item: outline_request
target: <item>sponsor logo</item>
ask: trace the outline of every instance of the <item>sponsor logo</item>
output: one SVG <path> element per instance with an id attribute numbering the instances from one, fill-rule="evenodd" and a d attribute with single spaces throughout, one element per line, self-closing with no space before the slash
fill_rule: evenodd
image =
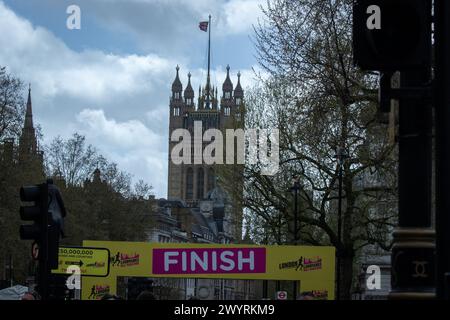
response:
<path id="1" fill-rule="evenodd" d="M 285 269 L 294 269 L 297 271 L 307 272 L 310 271 L 318 270 L 322 269 L 322 260 L 320 256 L 309 258 L 311 257 L 305 257 L 301 256 L 298 260 L 293 261 L 283 262 L 279 264 L 279 268 L 280 270 Z"/>
<path id="2" fill-rule="evenodd" d="M 311 290 L 313 291 L 308 291 L 302 292 L 300 296 L 300 300 L 328 300 L 328 291 L 326 290 Z"/>
<path id="3" fill-rule="evenodd" d="M 98 300 L 100 299 L 105 295 L 109 293 L 110 293 L 110 286 L 108 285 L 93 285 L 91 288 L 91 292 L 89 296 L 88 295 L 88 300 Z"/>
<path id="4" fill-rule="evenodd" d="M 136 253 L 132 254 L 117 252 L 112 258 L 111 256 L 111 261 L 110 261 L 112 266 L 121 267 L 126 267 L 139 265 L 140 261 L 140 255 Z"/>

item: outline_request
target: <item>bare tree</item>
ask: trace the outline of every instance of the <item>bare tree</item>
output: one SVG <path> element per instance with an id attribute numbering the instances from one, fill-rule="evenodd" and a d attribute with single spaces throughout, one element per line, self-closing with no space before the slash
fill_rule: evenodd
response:
<path id="1" fill-rule="evenodd" d="M 268 80 L 261 79 L 260 86 L 247 93 L 246 104 L 247 111 L 246 123 L 247 127 L 276 128 L 280 129 L 280 169 L 275 176 L 263 176 L 258 165 L 247 165 L 244 172 L 245 191 L 241 198 L 242 204 L 247 210 L 247 216 L 258 215 L 258 220 L 274 242 L 292 242 L 292 234 L 293 206 L 293 195 L 289 192 L 292 176 L 299 177 L 303 187 L 300 193 L 300 243 L 315 245 L 331 245 L 337 247 L 337 253 L 341 258 L 341 299 L 349 299 L 352 287 L 354 261 L 357 254 L 367 245 L 376 245 L 385 249 L 390 248 L 389 230 L 393 227 L 396 214 L 396 178 L 395 151 L 389 143 L 386 130 L 378 121 L 376 89 L 375 78 L 355 68 L 352 63 L 351 32 L 351 0 L 269 0 L 263 10 L 264 18 L 255 28 L 255 42 L 260 63 L 268 75 Z M 339 168 L 335 156 L 337 148 L 343 148 L 350 157 L 343 163 L 342 224 L 343 235 L 340 240 L 337 234 L 338 188 Z"/>
<path id="2" fill-rule="evenodd" d="M 25 112 L 24 102 L 22 89 L 23 85 L 20 79 L 15 77 L 7 72 L 5 67 L 0 67 L 0 141 L 6 138 L 14 138 L 19 136 Z"/>
<path id="3" fill-rule="evenodd" d="M 69 232 L 72 237 L 66 241 L 72 244 L 78 244 L 85 239 L 120 240 L 145 240 L 145 232 L 151 223 L 149 199 L 151 195 L 152 186 L 147 183 L 140 181 L 133 186 L 131 175 L 120 170 L 116 163 L 110 162 L 91 145 L 87 145 L 83 136 L 76 133 L 70 138 L 65 140 L 57 136 L 46 149 L 46 166 L 48 175 L 59 177 L 65 183 L 61 187 L 69 214 L 68 219 Z"/>
<path id="4" fill-rule="evenodd" d="M 96 149 L 91 145 L 86 145 L 85 137 L 76 133 L 72 137 L 66 140 L 63 139 L 59 136 L 53 139 L 53 141 L 45 149 L 46 170 L 48 175 L 61 175 L 69 185 L 80 185 L 89 177 L 90 177 L 96 168 L 104 168 L 107 164 L 106 159 L 98 153 Z"/>

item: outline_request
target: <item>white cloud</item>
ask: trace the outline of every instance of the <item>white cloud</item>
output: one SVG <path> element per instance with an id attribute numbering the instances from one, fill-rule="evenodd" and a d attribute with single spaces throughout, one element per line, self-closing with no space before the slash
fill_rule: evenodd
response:
<path id="1" fill-rule="evenodd" d="M 119 148 L 126 151 L 137 148 L 150 148 L 160 144 L 160 136 L 149 129 L 141 122 L 137 120 L 131 120 L 124 122 L 118 122 L 113 119 L 107 119 L 103 110 L 98 110 L 86 109 L 77 115 L 76 119 L 82 126 L 82 128 L 87 130 L 91 136 L 101 141 L 114 146 L 114 148 Z"/>
<path id="2" fill-rule="evenodd" d="M 249 34 L 252 30 L 252 26 L 257 24 L 258 20 L 262 15 L 260 8 L 260 6 L 264 5 L 265 1 L 259 0 L 232 0 L 223 4 L 225 20 L 225 22 L 220 25 L 221 30 L 229 34 L 236 33 L 244 33 Z"/>
<path id="3" fill-rule="evenodd" d="M 147 90 L 152 87 L 151 82 L 166 76 L 175 63 L 152 54 L 144 56 L 130 55 L 120 56 L 93 50 L 89 50 L 79 53 L 68 48 L 63 42 L 45 29 L 38 27 L 34 28 L 28 21 L 18 17 L 0 1 L 0 30 L 10 30 L 0 35 L 0 61 L 7 64 L 8 68 L 13 71 L 20 71 L 22 77 L 33 84 L 37 84 L 39 90 L 46 96 L 52 96 L 65 94 L 73 96 L 81 96 L 98 101 L 115 94 L 133 94 Z"/>
<path id="4" fill-rule="evenodd" d="M 215 36 L 227 36 L 231 34 L 251 34 L 253 26 L 263 14 L 260 7 L 266 5 L 266 0 L 144 0 L 99 0 L 88 3 L 86 10 L 92 10 L 103 22 L 105 26 L 134 32 L 142 42 L 157 39 L 168 42 L 165 44 L 179 43 L 189 39 L 193 36 L 198 36 L 198 29 L 196 23 L 207 19 L 211 13 Z M 133 19 L 128 18 L 133 15 Z"/>
<path id="5" fill-rule="evenodd" d="M 143 179 L 153 185 L 157 196 L 165 198 L 167 187 L 167 149 L 170 87 L 175 75 L 175 67 L 178 62 L 181 66 L 180 77 L 185 87 L 187 83 L 187 71 L 193 72 L 192 83 L 197 97 L 198 86 L 205 83 L 206 71 L 201 69 L 191 69 L 186 60 L 181 59 L 176 61 L 164 58 L 155 54 L 139 55 L 134 54 L 120 55 L 112 54 L 98 50 L 86 50 L 79 52 L 70 49 L 64 42 L 46 29 L 34 26 L 27 20 L 18 16 L 0 1 L 0 30 L 9 30 L 0 34 L 0 64 L 27 83 L 32 82 L 33 107 L 34 115 L 42 127 L 47 142 L 57 135 L 67 137 L 76 131 L 86 135 L 88 142 L 99 148 L 110 160 L 118 163 L 121 169 L 133 173 L 135 180 Z M 256 1 L 231 0 L 226 8 L 230 13 L 226 21 L 231 21 L 239 14 L 237 4 Z M 220 93 L 225 74 L 224 66 L 218 66 L 212 73 Z M 244 88 L 253 82 L 253 71 L 241 70 L 242 75 L 241 82 Z M 203 1 L 189 1 L 194 10 L 200 10 L 211 2 Z M 236 74 L 238 70 L 232 69 L 231 77 L 235 86 L 237 79 Z M 225 1 L 213 0 L 224 6 Z M 177 0 L 187 5 L 188 1 Z"/>
<path id="6" fill-rule="evenodd" d="M 117 163 L 121 169 L 134 174 L 135 180 L 142 179 L 149 182 L 153 185 L 159 196 L 164 192 L 166 187 L 167 160 L 166 141 L 161 136 L 145 126 L 140 120 L 132 120 L 121 122 L 106 117 L 103 110 L 85 109 L 78 114 L 76 118 L 79 126 L 79 131 L 87 137 L 89 142 L 95 146 L 110 159 Z"/>

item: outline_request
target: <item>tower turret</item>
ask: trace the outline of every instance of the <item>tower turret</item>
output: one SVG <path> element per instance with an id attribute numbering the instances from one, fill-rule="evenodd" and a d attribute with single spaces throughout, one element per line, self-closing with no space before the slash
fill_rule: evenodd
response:
<path id="1" fill-rule="evenodd" d="M 236 87 L 234 91 L 235 104 L 238 106 L 240 106 L 242 102 L 243 96 L 244 98 L 244 93 L 240 83 L 240 78 L 241 74 L 239 71 L 237 75 L 238 77 L 238 81 Z"/>
<path id="2" fill-rule="evenodd" d="M 191 85 L 191 74 L 189 71 L 188 76 L 188 83 L 184 93 L 185 102 L 187 107 L 193 107 L 194 91 Z"/>
<path id="3" fill-rule="evenodd" d="M 230 78 L 229 73 L 230 68 L 228 64 L 227 67 L 227 75 L 222 87 L 223 91 L 223 98 L 226 100 L 230 100 L 232 97 L 233 85 Z"/>
<path id="4" fill-rule="evenodd" d="M 181 98 L 182 88 L 182 84 L 179 78 L 179 67 L 177 64 L 176 71 L 176 77 L 172 85 L 172 99 L 176 100 L 180 100 Z"/>

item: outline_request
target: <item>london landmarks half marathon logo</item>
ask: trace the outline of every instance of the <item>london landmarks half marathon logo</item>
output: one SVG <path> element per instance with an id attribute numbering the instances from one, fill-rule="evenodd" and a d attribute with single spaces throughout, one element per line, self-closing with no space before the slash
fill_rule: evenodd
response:
<path id="1" fill-rule="evenodd" d="M 311 257 L 305 257 L 301 256 L 298 260 L 293 261 L 283 262 L 279 264 L 279 268 L 280 270 L 285 269 L 294 269 L 297 271 L 301 271 L 305 272 L 322 269 L 322 258 L 318 256 L 310 258 Z"/>
<path id="2" fill-rule="evenodd" d="M 109 293 L 110 293 L 110 286 L 108 285 L 94 285 L 91 287 L 91 291 L 89 297 L 88 295 L 88 300 L 98 300 L 100 299 L 105 295 Z"/>
<path id="3" fill-rule="evenodd" d="M 124 267 L 134 266 L 139 265 L 140 257 L 140 255 L 136 253 L 132 254 L 124 253 L 122 253 L 118 251 L 112 258 L 111 256 L 111 266 Z"/>

